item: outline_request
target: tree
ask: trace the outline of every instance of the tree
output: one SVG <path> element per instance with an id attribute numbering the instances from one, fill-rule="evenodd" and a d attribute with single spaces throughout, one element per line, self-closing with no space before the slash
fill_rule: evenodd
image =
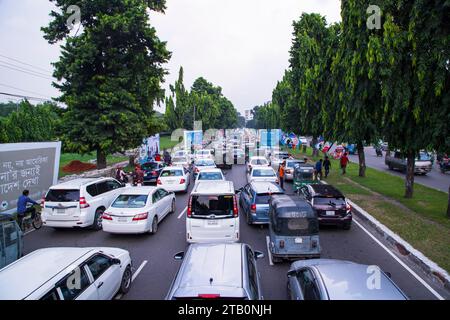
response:
<path id="1" fill-rule="evenodd" d="M 171 95 L 168 97 L 166 97 L 166 101 L 165 122 L 169 129 L 173 131 L 179 128 L 185 128 L 187 124 L 185 122 L 185 115 L 189 108 L 189 92 L 185 89 L 183 81 L 184 74 L 183 67 L 180 67 L 178 79 L 175 84 L 170 86 Z"/>
<path id="2" fill-rule="evenodd" d="M 51 0 L 61 12 L 52 11 L 50 15 L 53 19 L 47 27 L 42 28 L 46 40 L 51 44 L 64 40 L 59 61 L 55 64 L 54 77 L 61 82 L 52 84 L 63 93 L 58 100 L 67 104 L 68 108 L 64 115 L 64 139 L 68 142 L 67 149 L 82 153 L 97 151 L 97 168 L 106 167 L 106 154 L 133 148 L 141 144 L 143 138 L 156 132 L 153 117 L 153 104 L 160 102 L 163 97 L 163 90 L 159 87 L 166 73 L 162 66 L 171 57 L 164 42 L 160 41 L 154 28 L 150 27 L 148 9 L 164 13 L 165 0 L 121 0 L 99 1 L 80 0 L 76 3 L 81 9 L 81 33 L 77 36 L 70 36 L 66 22 L 70 14 L 66 12 L 67 7 L 74 3 L 70 0 Z"/>

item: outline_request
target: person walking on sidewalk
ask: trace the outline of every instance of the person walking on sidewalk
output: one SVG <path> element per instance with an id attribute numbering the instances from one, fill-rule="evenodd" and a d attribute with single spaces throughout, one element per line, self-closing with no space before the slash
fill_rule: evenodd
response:
<path id="1" fill-rule="evenodd" d="M 284 191 L 284 183 L 285 171 L 286 161 L 283 161 L 279 168 L 279 175 L 280 186 Z"/>
<path id="2" fill-rule="evenodd" d="M 317 180 L 322 180 L 322 178 L 323 172 L 322 174 L 323 161 L 321 158 L 320 160 L 316 162 L 315 167 L 315 171 L 316 175 L 315 178 Z"/>
<path id="3" fill-rule="evenodd" d="M 325 170 L 325 178 L 327 178 L 328 177 L 331 166 L 331 163 L 328 156 L 326 156 L 324 162 L 323 161 L 323 166 Z"/>
<path id="4" fill-rule="evenodd" d="M 349 161 L 348 156 L 346 151 L 343 156 L 340 159 L 340 165 L 342 170 L 342 174 L 345 175 L 346 173 L 346 168 L 348 164 Z"/>

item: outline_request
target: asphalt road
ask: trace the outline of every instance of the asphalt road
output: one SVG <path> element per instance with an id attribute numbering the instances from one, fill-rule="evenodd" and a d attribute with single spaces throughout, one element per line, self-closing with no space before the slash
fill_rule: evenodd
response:
<path id="1" fill-rule="evenodd" d="M 425 175 L 415 175 L 415 182 L 423 185 L 437 189 L 443 191 L 447 193 L 450 183 L 450 172 L 445 173 L 441 173 L 438 166 L 435 161 L 432 171 Z M 383 157 L 377 157 L 375 151 L 374 147 L 365 147 L 366 165 L 369 167 L 391 174 L 404 178 L 405 174 L 399 171 L 389 170 L 385 162 L 385 152 L 383 152 Z M 350 155 L 349 157 L 352 162 L 359 163 L 358 155 Z"/>
<path id="2" fill-rule="evenodd" d="M 135 274 L 136 277 L 128 294 L 122 297 L 116 297 L 123 299 L 164 299 L 181 262 L 173 260 L 173 254 L 186 249 L 185 232 L 185 209 L 189 194 L 177 194 L 177 204 L 176 213 L 170 215 L 161 222 L 156 235 L 112 235 L 101 231 L 81 230 L 77 229 L 69 230 L 64 229 L 60 230 L 44 227 L 25 236 L 25 249 L 27 253 L 39 248 L 49 247 L 72 246 L 82 247 L 95 246 L 118 247 L 129 250 L 134 263 L 134 271 L 143 266 L 139 274 Z M 391 273 L 393 281 L 412 299 L 437 299 L 434 295 L 359 226 L 355 222 L 350 230 L 346 231 L 335 228 L 320 229 L 320 238 L 323 258 L 343 259 L 366 264 L 374 264 L 380 266 L 382 270 Z M 286 273 L 289 267 L 289 263 L 270 265 L 267 253 L 266 237 L 268 233 L 267 227 L 253 226 L 248 226 L 241 214 L 241 241 L 249 244 L 255 250 L 260 250 L 266 254 L 265 258 L 258 261 L 258 267 L 261 274 L 263 292 L 265 299 L 287 299 L 286 280 Z M 246 184 L 245 166 L 239 165 L 226 172 L 227 179 L 234 181 L 236 189 Z M 445 299 L 450 299 L 450 295 L 439 288 L 435 288 Z M 429 283 L 425 275 L 411 265 L 413 270 Z M 291 187 L 288 182 L 286 191 L 290 193 Z"/>

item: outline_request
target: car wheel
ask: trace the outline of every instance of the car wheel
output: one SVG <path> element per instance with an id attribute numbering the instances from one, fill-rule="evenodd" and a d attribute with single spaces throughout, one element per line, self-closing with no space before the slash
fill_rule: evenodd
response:
<path id="1" fill-rule="evenodd" d="M 248 225 L 252 225 L 252 220 L 251 222 L 250 215 L 248 214 L 246 214 L 246 220 Z"/>
<path id="2" fill-rule="evenodd" d="M 98 208 L 95 214 L 94 221 L 92 227 L 93 230 L 98 231 L 102 229 L 102 219 L 103 211 L 105 210 L 99 209 Z"/>
<path id="3" fill-rule="evenodd" d="M 123 295 L 124 294 L 128 293 L 130 289 L 132 281 L 132 276 L 131 267 L 128 265 L 126 268 L 122 277 L 120 289 L 120 291 Z"/>
<path id="4" fill-rule="evenodd" d="M 158 227 L 158 220 L 157 216 L 155 216 L 152 222 L 152 225 L 150 233 L 152 234 L 156 234 Z"/>
<path id="5" fill-rule="evenodd" d="M 389 170 L 393 170 L 393 167 L 390 163 L 388 166 Z"/>
<path id="6" fill-rule="evenodd" d="M 350 230 L 351 228 L 351 223 L 346 223 L 343 225 L 343 229 L 346 230 Z"/>
<path id="7" fill-rule="evenodd" d="M 170 213 L 174 213 L 176 209 L 175 202 L 175 200 L 172 200 L 171 209 Z"/>
<path id="8" fill-rule="evenodd" d="M 272 261 L 274 264 L 279 263 L 281 263 L 283 261 L 282 258 L 272 256 Z"/>

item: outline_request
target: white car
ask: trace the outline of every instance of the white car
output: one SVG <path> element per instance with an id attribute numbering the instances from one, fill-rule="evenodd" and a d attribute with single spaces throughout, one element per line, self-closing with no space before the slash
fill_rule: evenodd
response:
<path id="1" fill-rule="evenodd" d="M 186 219 L 186 234 L 187 242 L 191 243 L 230 242 L 235 242 L 239 241 L 239 208 L 234 188 L 233 182 L 229 181 L 200 181 L 195 186 L 189 198 Z"/>
<path id="2" fill-rule="evenodd" d="M 196 178 L 195 182 L 197 183 L 200 181 L 224 181 L 226 180 L 221 169 L 217 168 L 213 168 L 211 169 L 204 169 L 199 172 Z"/>
<path id="3" fill-rule="evenodd" d="M 165 167 L 161 172 L 157 181 L 157 185 L 163 188 L 168 191 L 175 192 L 187 192 L 190 184 L 190 173 L 187 169 L 182 166 L 171 166 L 169 167 Z"/>
<path id="4" fill-rule="evenodd" d="M 200 171 L 207 169 L 217 168 L 215 167 L 217 167 L 214 161 L 215 160 L 207 159 L 199 159 L 194 162 L 194 177 L 196 177 Z"/>
<path id="5" fill-rule="evenodd" d="M 187 162 L 188 160 L 188 163 L 191 163 L 193 159 L 193 155 L 189 152 L 185 150 L 178 150 L 172 154 L 172 163 L 173 163 L 175 158 L 177 158 L 182 159 L 182 158 L 186 159 Z"/>
<path id="6" fill-rule="evenodd" d="M 196 161 L 200 159 L 213 159 L 213 157 L 212 150 L 208 149 L 203 149 L 199 150 L 196 150 L 194 153 L 194 161 Z"/>
<path id="7" fill-rule="evenodd" d="M 185 157 L 179 156 L 175 157 L 172 157 L 172 166 L 180 166 L 186 168 L 184 169 L 188 169 L 190 165 L 191 162 L 188 156 L 183 156 Z"/>
<path id="8" fill-rule="evenodd" d="M 157 232 L 158 224 L 170 213 L 175 212 L 175 194 L 158 187 L 131 187 L 124 190 L 122 194 L 118 196 L 115 200 L 103 215 L 103 231 L 111 233 L 132 234 L 150 233 L 153 234 Z"/>
<path id="9" fill-rule="evenodd" d="M 274 151 L 270 157 L 269 159 L 270 161 L 271 166 L 276 169 L 278 169 L 282 162 L 288 159 L 290 159 L 288 152 L 282 151 Z"/>
<path id="10" fill-rule="evenodd" d="M 101 247 L 97 248 L 59 248 L 55 247 L 36 250 L 0 270 L 0 300 L 111 300 L 118 292 L 127 293 L 130 288 L 132 280 L 132 262 L 128 251 L 122 249 Z"/>
<path id="11" fill-rule="evenodd" d="M 109 207 L 112 202 L 122 191 L 125 185 L 112 178 L 84 178 L 69 181 L 51 187 L 42 200 L 41 205 L 43 207 L 42 214 L 43 225 L 56 228 L 90 227 L 96 230 L 102 229 L 102 215 L 105 209 Z"/>
<path id="12" fill-rule="evenodd" d="M 250 158 L 247 164 L 247 172 L 251 172 L 250 171 L 253 166 L 269 166 L 269 161 L 263 156 L 254 156 Z"/>
<path id="13" fill-rule="evenodd" d="M 264 166 L 254 166 L 247 175 L 247 180 L 249 183 L 253 181 L 265 181 L 279 183 L 279 180 L 276 173 L 273 169 L 272 167 Z"/>

